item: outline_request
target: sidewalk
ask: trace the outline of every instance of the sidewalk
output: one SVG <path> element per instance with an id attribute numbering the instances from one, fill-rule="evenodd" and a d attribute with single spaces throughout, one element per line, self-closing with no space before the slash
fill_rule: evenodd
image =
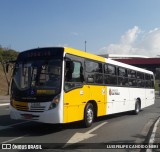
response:
<path id="1" fill-rule="evenodd" d="M 160 115 L 159 117 L 155 123 L 152 133 L 154 134 L 154 128 L 155 130 L 155 134 L 154 143 L 160 144 Z M 160 102 L 160 93 L 158 90 L 156 93 L 156 99 L 159 99 Z M 157 123 L 157 124 L 156 125 L 156 123 Z"/>
<path id="2" fill-rule="evenodd" d="M 150 139 L 151 143 L 152 143 L 152 142 L 156 144 L 160 144 L 160 116 L 159 116 L 156 121 L 153 125 L 154 125 L 153 128 Z M 160 97 L 159 93 L 157 94 L 156 95 L 156 99 L 158 99 L 160 103 Z M 158 150 L 157 151 L 157 152 L 160 151 L 160 146 Z"/>
<path id="3" fill-rule="evenodd" d="M 157 126 L 155 126 L 155 130 L 156 128 L 155 133 L 154 143 L 160 144 L 160 121 L 157 123 Z M 160 116 L 159 119 L 160 120 Z M 153 133 L 154 133 L 154 132 L 153 131 Z"/>
<path id="4" fill-rule="evenodd" d="M 9 103 L 10 101 L 10 96 L 0 96 L 0 104 L 3 103 Z"/>

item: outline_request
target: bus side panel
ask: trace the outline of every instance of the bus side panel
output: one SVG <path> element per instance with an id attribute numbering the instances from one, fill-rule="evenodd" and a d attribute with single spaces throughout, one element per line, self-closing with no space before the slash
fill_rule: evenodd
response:
<path id="1" fill-rule="evenodd" d="M 107 102 L 106 100 L 107 96 L 106 98 L 107 94 L 107 88 L 106 86 L 90 85 L 90 100 L 92 100 L 96 102 L 97 106 L 97 116 L 102 116 L 106 115 L 106 102 Z"/>
<path id="2" fill-rule="evenodd" d="M 130 111 L 135 109 L 135 104 L 137 99 L 140 99 L 141 103 L 141 108 L 144 108 L 153 104 L 154 104 L 154 100 L 155 98 L 154 93 L 154 89 L 135 88 L 115 87 L 107 87 L 107 105 L 106 110 L 107 108 L 107 113 L 105 114 L 112 114 L 125 111 Z"/>
<path id="3" fill-rule="evenodd" d="M 154 104 L 155 97 L 155 93 L 154 89 L 145 89 L 146 101 L 146 106 L 150 106 L 150 105 Z"/>
<path id="4" fill-rule="evenodd" d="M 144 88 L 140 89 L 142 88 L 129 88 L 130 96 L 130 105 L 129 110 L 134 110 L 135 108 L 135 104 L 137 99 L 139 98 L 141 102 L 141 108 L 147 107 L 146 106 L 145 100 L 146 102 L 145 95 L 145 89 Z"/>
<path id="5" fill-rule="evenodd" d="M 86 85 L 84 85 L 83 88 L 79 88 L 71 90 L 67 92 L 64 92 L 64 123 L 76 121 L 83 120 L 84 116 L 84 110 L 86 103 L 90 97 L 90 88 Z"/>
<path id="6" fill-rule="evenodd" d="M 104 86 L 88 85 L 84 85 L 83 88 L 78 88 L 65 93 L 64 94 L 64 123 L 76 121 L 83 120 L 84 116 L 84 112 L 86 104 L 91 101 L 95 101 L 97 105 L 97 116 L 101 116 L 106 115 L 106 87 Z"/>
<path id="7" fill-rule="evenodd" d="M 107 107 L 106 105 L 107 113 L 105 114 L 112 114 L 121 112 L 128 111 L 130 105 L 129 96 L 129 88 L 121 87 L 107 87 Z"/>

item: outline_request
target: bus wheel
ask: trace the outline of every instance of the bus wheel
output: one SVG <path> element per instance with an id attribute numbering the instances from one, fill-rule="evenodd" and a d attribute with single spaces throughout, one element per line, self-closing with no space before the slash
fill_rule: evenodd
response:
<path id="1" fill-rule="evenodd" d="M 90 127 L 92 124 L 94 119 L 94 115 L 93 104 L 89 103 L 88 103 L 85 108 L 84 115 L 84 126 L 86 127 Z"/>
<path id="2" fill-rule="evenodd" d="M 134 114 L 136 114 L 136 115 L 140 112 L 141 106 L 139 101 L 137 99 L 135 106 Z"/>

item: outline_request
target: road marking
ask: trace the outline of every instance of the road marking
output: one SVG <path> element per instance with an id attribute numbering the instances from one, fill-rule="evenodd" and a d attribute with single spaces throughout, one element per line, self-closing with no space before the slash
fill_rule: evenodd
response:
<path id="1" fill-rule="evenodd" d="M 6 141 L 2 142 L 2 145 L 4 143 L 8 143 L 22 138 L 29 135 L 27 135 L 26 133 L 26 135 L 14 138 Z"/>
<path id="2" fill-rule="evenodd" d="M 75 133 L 68 141 L 64 147 L 66 147 L 69 142 L 71 144 L 79 142 L 86 139 L 90 138 L 94 136 L 96 136 L 96 134 L 89 134 L 101 127 L 107 123 L 108 122 L 103 122 L 103 123 L 86 132 L 84 133 Z"/>
<path id="3" fill-rule="evenodd" d="M 109 122 L 105 122 L 101 124 L 86 132 L 86 134 L 89 134 L 94 131 L 101 127 L 105 124 Z"/>
<path id="4" fill-rule="evenodd" d="M 7 106 L 11 104 L 9 103 L 4 103 L 0 104 L 0 106 Z"/>
<path id="5" fill-rule="evenodd" d="M 0 126 L 0 130 L 8 129 L 13 127 L 19 125 L 30 122 L 32 121 L 24 121 L 26 122 L 22 122 L 10 125 L 6 126 Z"/>
<path id="6" fill-rule="evenodd" d="M 8 129 L 13 127 L 14 126 L 20 125 L 26 123 L 27 123 L 31 121 L 24 121 L 26 122 L 22 122 L 10 125 L 6 126 L 0 126 L 0 130 Z M 4 143 L 8 143 L 22 138 L 28 136 L 28 134 L 18 137 L 5 141 L 1 142 Z"/>
<path id="7" fill-rule="evenodd" d="M 159 117 L 154 125 L 154 127 L 150 138 L 149 143 L 154 143 L 155 134 L 157 129 L 158 124 L 160 120 L 160 117 Z"/>
<path id="8" fill-rule="evenodd" d="M 17 125 L 21 125 L 22 124 L 32 122 L 28 120 L 29 121 L 26 121 L 14 124 L 8 126 L 12 127 Z"/>
<path id="9" fill-rule="evenodd" d="M 149 144 L 155 143 L 154 142 L 156 133 L 157 127 L 160 121 L 160 116 L 156 121 L 153 128 L 152 133 L 150 137 Z M 152 149 L 147 149 L 146 152 L 152 152 Z"/>
<path id="10" fill-rule="evenodd" d="M 150 129 L 150 128 L 154 122 L 154 120 L 152 119 L 147 122 L 147 123 L 143 128 L 140 134 L 142 137 L 137 138 L 135 142 L 135 143 L 140 144 L 138 143 L 143 143 L 145 141 L 145 137 L 146 137 Z M 140 149 L 135 149 L 134 152 L 139 152 L 142 150 Z"/>

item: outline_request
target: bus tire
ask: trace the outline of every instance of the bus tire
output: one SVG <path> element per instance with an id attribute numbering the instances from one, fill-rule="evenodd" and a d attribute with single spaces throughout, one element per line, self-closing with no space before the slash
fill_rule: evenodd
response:
<path id="1" fill-rule="evenodd" d="M 84 127 L 90 127 L 92 124 L 94 120 L 94 111 L 93 104 L 91 103 L 87 103 L 87 104 L 84 111 Z"/>
<path id="2" fill-rule="evenodd" d="M 134 113 L 136 115 L 140 112 L 141 108 L 140 101 L 138 99 L 135 104 L 135 108 Z"/>

